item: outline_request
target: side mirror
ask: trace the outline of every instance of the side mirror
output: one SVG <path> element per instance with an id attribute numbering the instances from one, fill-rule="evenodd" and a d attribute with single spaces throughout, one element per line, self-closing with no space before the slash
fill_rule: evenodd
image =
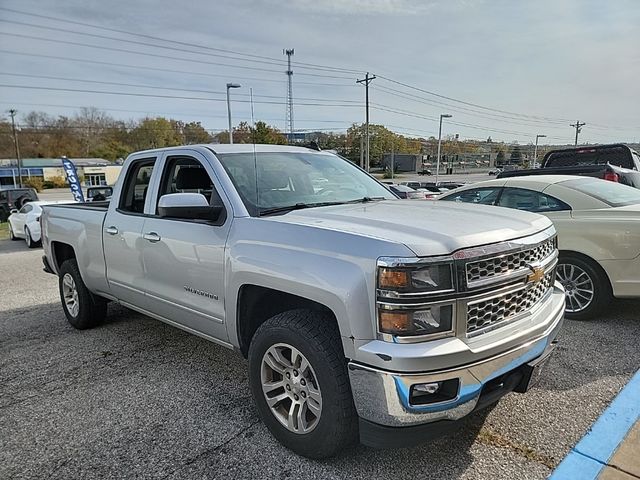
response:
<path id="1" fill-rule="evenodd" d="M 13 209 L 10 210 L 10 214 L 14 214 L 18 213 L 18 209 L 13 208 Z"/>
<path id="2" fill-rule="evenodd" d="M 195 193 L 175 193 L 161 196 L 158 205 L 158 213 L 161 217 L 187 219 L 194 219 L 214 221 L 218 220 L 224 209 L 223 205 L 210 205 L 203 194 Z"/>

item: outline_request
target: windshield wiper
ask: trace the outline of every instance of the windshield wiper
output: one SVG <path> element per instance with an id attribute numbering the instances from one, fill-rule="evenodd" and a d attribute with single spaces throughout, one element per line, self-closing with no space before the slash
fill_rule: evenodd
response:
<path id="1" fill-rule="evenodd" d="M 366 196 L 361 198 L 343 202 L 339 202 L 342 204 L 348 204 L 363 203 L 367 203 L 380 200 L 385 200 L 385 197 L 370 197 Z"/>
<path id="2" fill-rule="evenodd" d="M 378 200 L 384 200 L 384 197 L 368 197 L 366 196 L 358 199 L 347 201 L 343 201 L 308 203 L 298 203 L 293 205 L 263 209 L 259 211 L 259 216 L 263 216 L 272 214 L 283 213 L 295 210 L 317 207 L 329 206 L 370 202 Z"/>

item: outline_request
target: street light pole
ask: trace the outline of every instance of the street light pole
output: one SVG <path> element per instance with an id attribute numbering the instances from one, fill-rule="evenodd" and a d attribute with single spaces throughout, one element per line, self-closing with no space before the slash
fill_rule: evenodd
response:
<path id="1" fill-rule="evenodd" d="M 537 156 L 538 142 L 539 138 L 546 138 L 546 135 L 541 134 L 537 134 L 536 137 L 534 153 L 533 161 L 533 165 L 532 166 L 530 162 L 530 168 L 534 168 L 535 167 L 535 163 L 537 163 Z"/>
<path id="2" fill-rule="evenodd" d="M 436 177 L 435 182 L 437 187 L 439 176 L 440 161 L 441 153 L 441 142 L 442 126 L 442 122 L 443 118 L 450 118 L 453 116 L 449 114 L 442 114 L 440 115 L 439 124 L 439 134 L 438 139 L 437 156 Z"/>
<path id="3" fill-rule="evenodd" d="M 17 134 L 15 124 L 15 115 L 17 114 L 17 110 L 11 108 L 9 111 L 11 117 L 12 125 L 12 130 L 15 148 L 17 164 L 18 166 L 19 188 L 23 188 L 22 179 L 22 164 L 19 149 Z M 15 178 L 14 183 L 15 185 Z"/>
<path id="4" fill-rule="evenodd" d="M 240 84 L 232 83 L 226 83 L 226 94 L 228 114 L 229 141 L 230 144 L 233 144 L 233 140 L 232 123 L 231 115 L 230 92 L 230 88 L 240 88 L 241 86 Z"/>

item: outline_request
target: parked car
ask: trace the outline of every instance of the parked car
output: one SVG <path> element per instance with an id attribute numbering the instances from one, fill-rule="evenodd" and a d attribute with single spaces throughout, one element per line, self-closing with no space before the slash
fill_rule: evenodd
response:
<path id="1" fill-rule="evenodd" d="M 29 248 L 35 248 L 41 246 L 41 238 L 40 217 L 42 213 L 42 206 L 54 203 L 56 202 L 33 201 L 25 203 L 19 210 L 13 208 L 8 218 L 9 228 L 9 235 L 11 240 L 17 240 L 24 239 Z"/>
<path id="2" fill-rule="evenodd" d="M 113 191 L 113 187 L 109 186 L 93 186 L 87 188 L 86 202 L 90 202 L 105 201 L 110 199 L 112 195 Z"/>
<path id="3" fill-rule="evenodd" d="M 504 170 L 501 168 L 497 168 L 489 170 L 488 174 L 491 175 L 499 175 Z"/>
<path id="4" fill-rule="evenodd" d="M 12 188 L 10 189 L 0 190 L 0 222 L 6 222 L 13 209 L 20 209 L 24 203 L 31 201 L 38 201 L 38 196 L 34 188 Z"/>
<path id="5" fill-rule="evenodd" d="M 398 184 L 392 184 L 387 187 L 401 199 L 422 200 L 426 199 L 426 192 L 416 190 L 406 185 Z"/>
<path id="6" fill-rule="evenodd" d="M 548 175 L 542 176 L 518 177 L 481 182 L 458 189 L 439 198 L 444 200 L 500 206 L 544 214 L 553 221 L 558 233 L 560 255 L 557 274 L 566 291 L 566 316 L 575 319 L 594 318 L 606 308 L 612 297 L 623 298 L 640 297 L 640 191 L 631 187 L 590 177 Z"/>
<path id="7" fill-rule="evenodd" d="M 42 219 L 45 270 L 57 274 L 62 308 L 70 324 L 79 329 L 94 327 L 105 317 L 107 301 L 113 301 L 237 351 L 248 358 L 249 382 L 260 418 L 280 442 L 301 455 L 317 458 L 333 455 L 358 439 L 371 447 L 406 446 L 459 426 L 463 417 L 498 400 L 510 391 L 526 392 L 553 349 L 563 321 L 564 293 L 555 280 L 555 230 L 550 220 L 537 214 L 452 203 L 402 201 L 369 174 L 336 155 L 300 147 L 274 145 L 223 144 L 167 148 L 131 154 L 126 161 L 110 202 L 46 206 Z M 524 256 L 534 269 L 511 272 L 500 267 L 506 258 L 513 263 Z M 316 191 L 311 180 L 317 176 L 329 179 L 325 187 Z M 204 401 L 215 402 L 215 388 Z"/>
<path id="8" fill-rule="evenodd" d="M 540 168 L 529 169 L 512 172 L 502 172 L 497 178 L 508 178 L 514 176 L 537 175 L 581 175 L 604 179 L 630 186 L 640 189 L 640 155 L 625 144 L 612 144 L 550 151 L 545 155 Z"/>

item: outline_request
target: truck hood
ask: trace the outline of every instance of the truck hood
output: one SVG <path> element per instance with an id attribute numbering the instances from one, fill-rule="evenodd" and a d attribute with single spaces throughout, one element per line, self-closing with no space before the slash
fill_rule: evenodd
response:
<path id="1" fill-rule="evenodd" d="M 459 249 L 511 240 L 536 233 L 551 226 L 551 221 L 540 215 L 506 208 L 450 202 L 407 200 L 392 200 L 360 204 L 354 204 L 319 207 L 293 211 L 279 216 L 262 217 L 271 221 L 329 229 L 404 244 L 418 256 L 447 255 Z"/>

